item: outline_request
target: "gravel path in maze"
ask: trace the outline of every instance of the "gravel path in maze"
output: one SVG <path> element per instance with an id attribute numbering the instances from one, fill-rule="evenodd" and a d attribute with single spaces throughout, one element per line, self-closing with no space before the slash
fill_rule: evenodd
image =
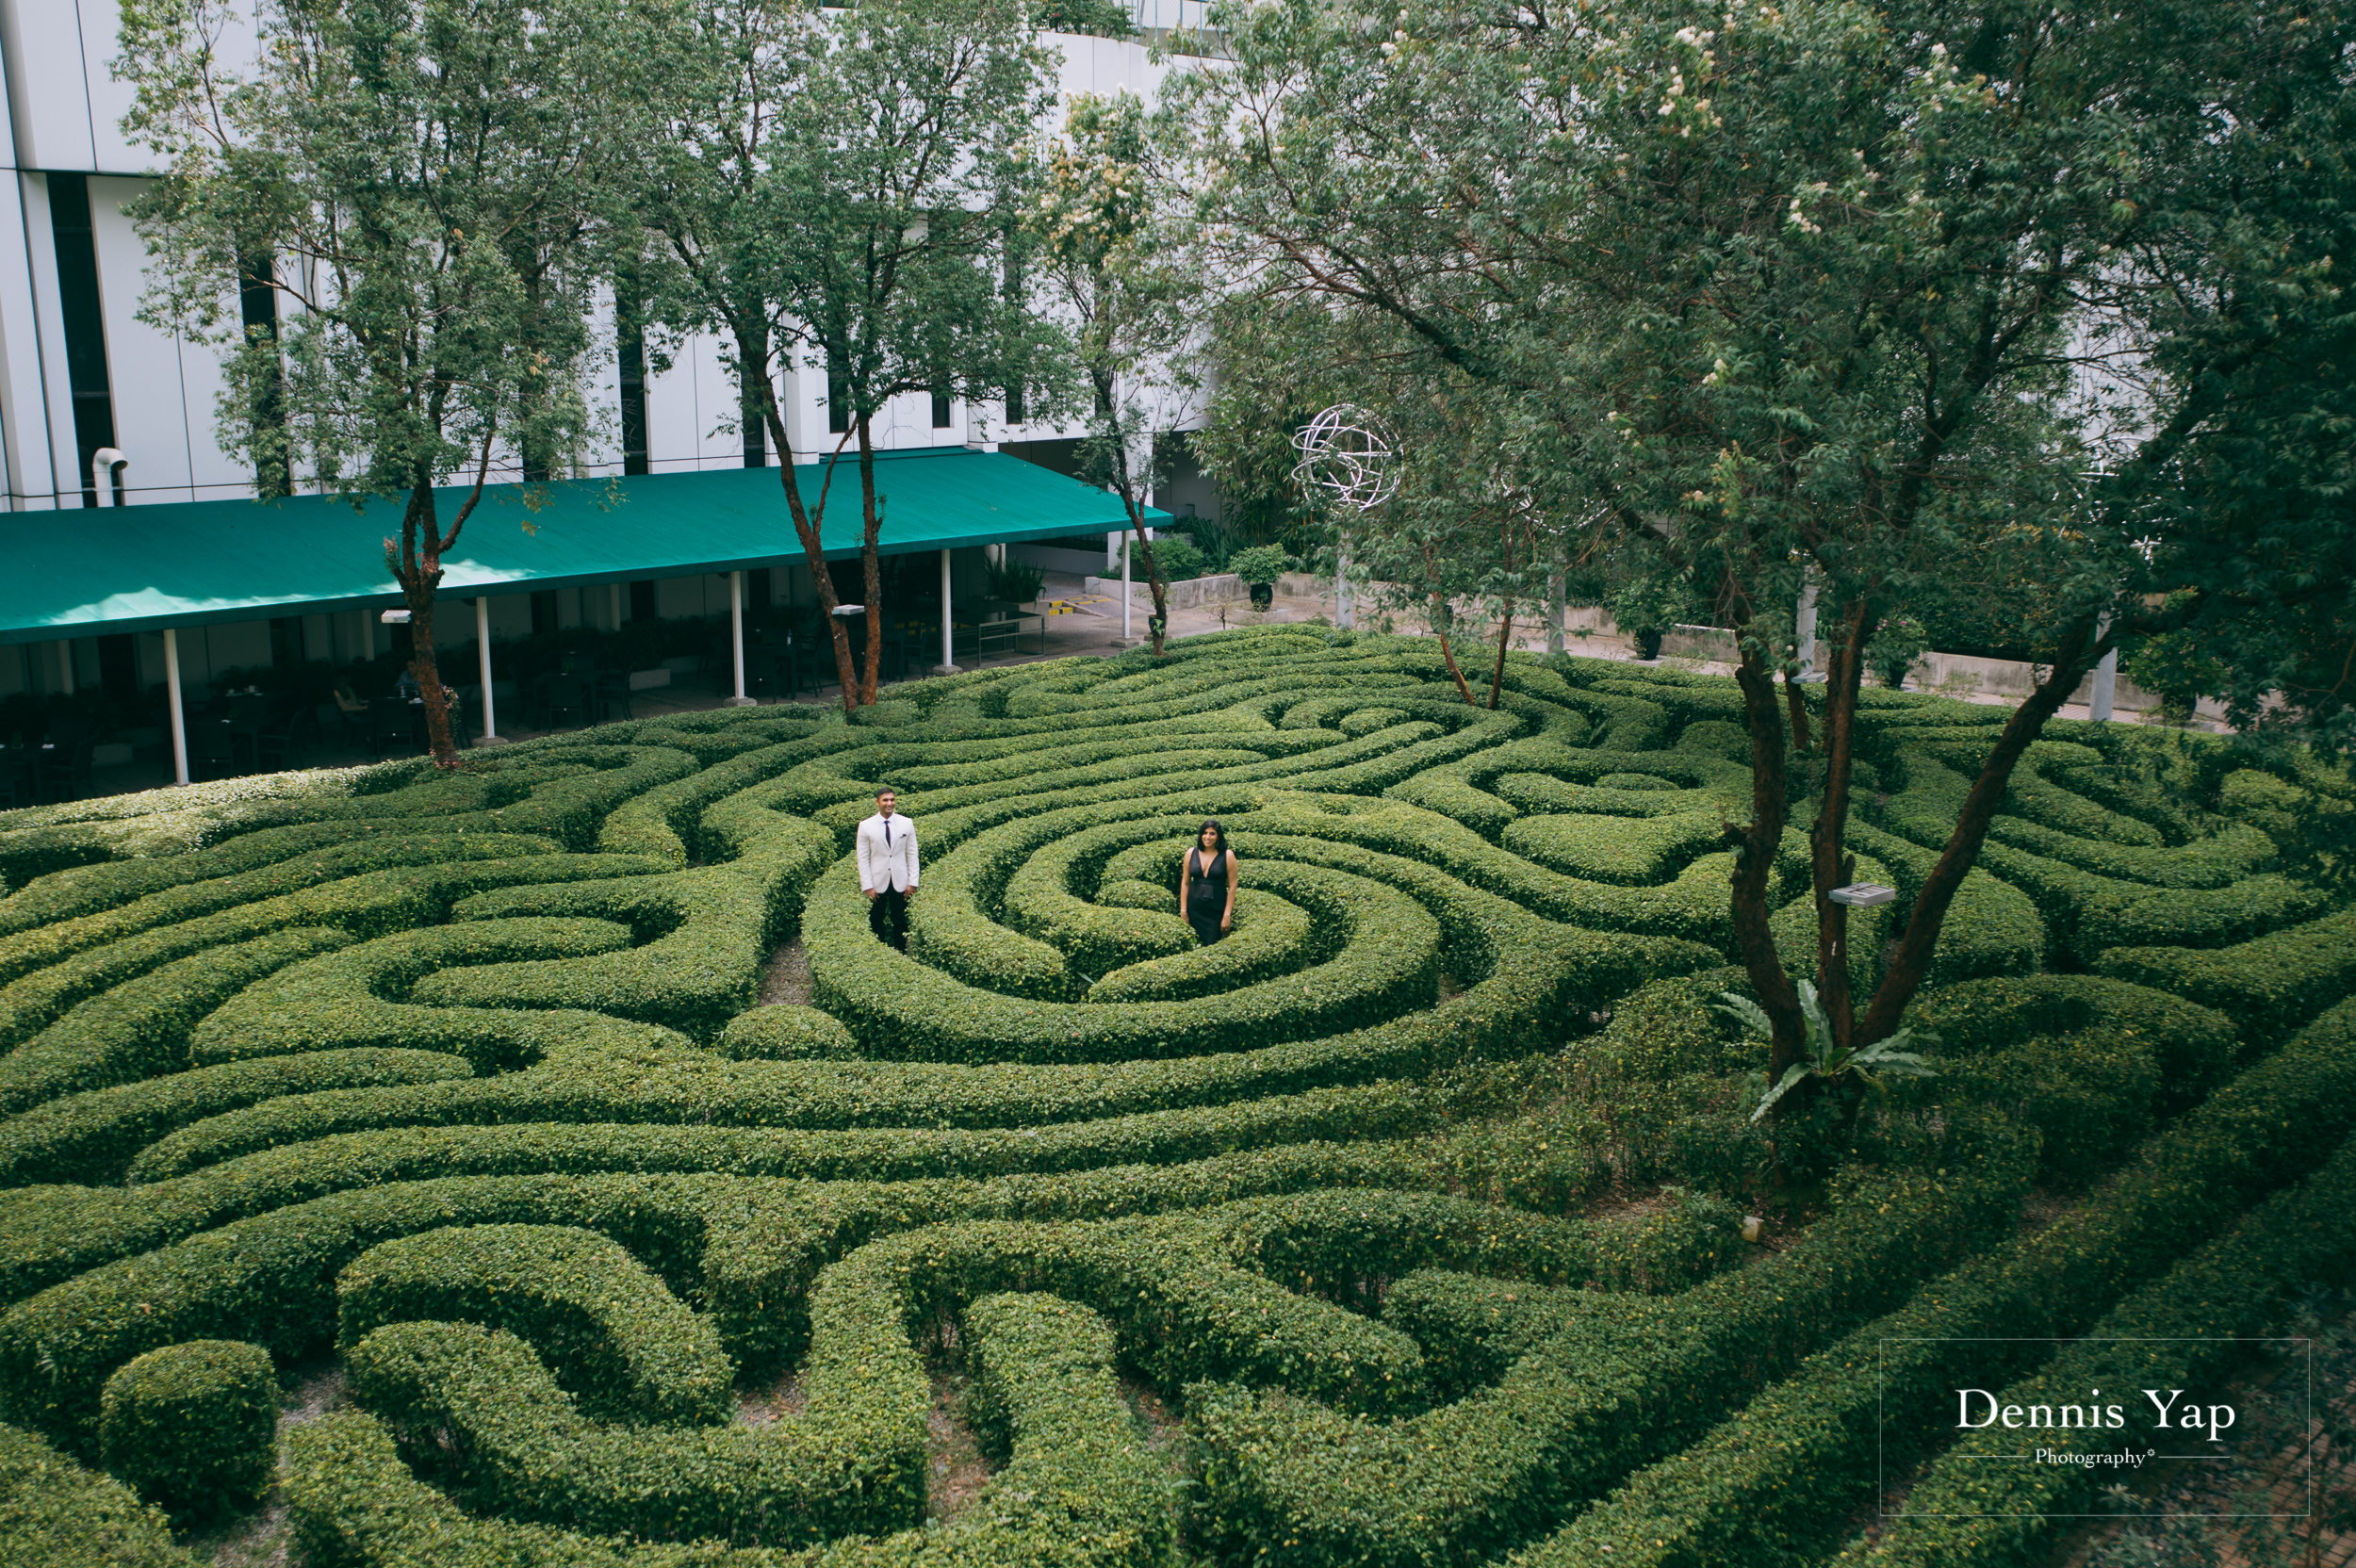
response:
<path id="1" fill-rule="evenodd" d="M 2173 739 L 2059 724 L 2035 750 L 1956 907 L 1920 1012 L 1942 1032 L 1941 1079 L 1765 1250 L 1734 1237 L 1763 1158 L 1751 1054 L 1703 1004 L 1732 986 L 1722 826 L 1751 789 L 1731 682 L 1517 657 L 1497 710 L 1466 709 L 1427 642 L 1332 635 L 1319 627 L 1194 638 L 1168 658 L 1038 664 L 924 683 L 860 716 L 763 710 L 663 717 L 505 749 L 444 778 L 401 767 L 10 814 L 0 830 L 0 1419 L 94 1467 L 108 1382 L 139 1356 L 197 1340 L 247 1341 L 289 1368 L 338 1358 L 344 1402 L 287 1427 L 279 1486 L 293 1539 L 319 1560 L 361 1564 L 1136 1563 L 1397 1564 L 1617 1560 L 2029 1560 L 1895 1532 L 1844 1547 L 1841 1522 L 1872 1497 L 1873 1423 L 1848 1351 L 1906 1324 L 1916 1337 L 2078 1332 L 2318 1184 L 2352 1180 L 2334 1153 L 2356 1116 L 2356 926 L 2276 851 L 2309 792 L 2344 805 L 2344 778 L 2263 772 Z M 1899 887 L 1900 905 L 1861 916 L 1852 946 L 1868 971 L 1932 860 L 2000 712 L 1914 695 L 1867 694 L 1857 876 Z M 884 784 L 920 832 L 924 871 L 905 956 L 873 939 L 849 850 Z M 1202 948 L 1173 907 L 1180 852 L 1203 816 L 1219 816 L 1246 868 L 1234 936 Z M 942 1387 L 957 1387 L 989 1478 L 945 1514 L 927 1495 Z M 1813 961 L 1803 840 L 1793 831 L 1776 868 L 1778 939 Z M 2063 1219 L 2016 1236 L 2030 1187 L 2073 1195 Z M 1185 1422 L 1185 1452 L 1138 1418 L 1140 1398 Z M 790 1373 L 794 1400 L 741 1419 Z M 1786 1519 L 1802 1466 L 1815 1503 Z"/>

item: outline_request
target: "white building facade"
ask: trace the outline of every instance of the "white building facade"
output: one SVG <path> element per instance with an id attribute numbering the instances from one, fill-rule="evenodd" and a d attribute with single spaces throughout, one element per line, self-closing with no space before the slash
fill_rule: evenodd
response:
<path id="1" fill-rule="evenodd" d="M 220 449 L 213 414 L 222 379 L 216 351 L 139 319 L 151 258 L 123 206 L 144 188 L 154 157 L 122 130 L 131 90 L 109 69 L 119 50 L 119 0 L 0 0 L 0 160 L 10 185 L 0 204 L 0 494 L 12 514 L 251 497 L 254 473 Z M 764 439 L 754 453 L 736 427 L 737 394 L 718 339 L 694 335 L 675 344 L 662 368 L 615 336 L 610 303 L 600 308 L 600 354 L 589 389 L 605 418 L 577 474 L 669 473 L 777 463 Z M 181 657 L 189 679 L 291 657 L 343 660 L 381 650 L 353 615 L 282 616 L 301 629 L 266 622 L 219 624 L 183 641 Z M 52 692 L 99 680 L 160 679 L 161 635 L 153 632 L 0 649 L 0 694 Z M 1006 422 L 1003 406 L 938 402 L 922 394 L 900 398 L 873 429 L 884 449 L 998 443 L 1046 453 L 1081 431 Z M 1153 103 L 1166 70 L 1141 42 L 1053 34 L 1064 95 L 1129 90 Z M 805 460 L 841 439 L 828 432 L 823 371 L 792 374 L 785 388 L 791 436 Z M 660 581 L 658 614 L 717 613 L 728 606 L 726 579 Z M 561 592 L 560 625 L 604 625 L 615 616 L 611 595 L 578 588 Z M 532 631 L 534 608 L 520 594 L 495 601 L 494 636 Z M 1198 0 L 1141 0 L 1149 28 L 1200 21 Z M 91 472 L 92 454 L 111 447 L 126 459 L 102 493 Z M 801 598 L 798 568 L 781 562 L 772 588 L 778 598 Z M 60 527 L 25 516 L 0 527 Z M 453 623 L 449 634 L 461 641 L 472 628 Z M 97 516 L 71 526 L 105 528 Z"/>

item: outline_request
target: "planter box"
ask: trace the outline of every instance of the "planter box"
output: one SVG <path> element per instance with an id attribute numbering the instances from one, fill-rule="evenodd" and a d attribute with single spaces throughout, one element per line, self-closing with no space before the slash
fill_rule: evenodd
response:
<path id="1" fill-rule="evenodd" d="M 638 691 L 668 686 L 672 683 L 673 672 L 669 667 L 632 672 L 629 678 L 631 691 Z"/>
<path id="2" fill-rule="evenodd" d="M 95 767 L 112 766 L 125 764 L 133 761 L 134 750 L 133 745 L 125 741 L 94 745 L 91 752 L 91 764 Z"/>
<path id="3" fill-rule="evenodd" d="M 1245 598 L 1247 591 L 1239 577 L 1231 573 L 1166 583 L 1169 608 L 1173 611 Z M 1122 587 L 1119 579 L 1086 578 L 1085 582 L 1088 593 L 1107 596 L 1119 602 Z M 1130 601 L 1150 614 L 1153 599 L 1150 583 L 1134 580 L 1130 585 Z"/>

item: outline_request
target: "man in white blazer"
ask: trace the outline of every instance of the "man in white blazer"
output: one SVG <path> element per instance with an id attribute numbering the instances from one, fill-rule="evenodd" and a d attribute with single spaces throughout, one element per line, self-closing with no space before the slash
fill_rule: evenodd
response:
<path id="1" fill-rule="evenodd" d="M 904 952 L 907 948 L 908 901 L 919 885 L 919 855 L 916 834 L 908 817 L 895 814 L 896 793 L 887 787 L 876 793 L 877 812 L 859 824 L 855 839 L 860 887 L 870 902 L 871 927 L 878 939 Z"/>

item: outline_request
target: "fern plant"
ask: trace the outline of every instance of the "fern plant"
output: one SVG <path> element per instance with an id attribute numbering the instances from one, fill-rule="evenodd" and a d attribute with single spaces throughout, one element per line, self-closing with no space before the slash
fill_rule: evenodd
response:
<path id="1" fill-rule="evenodd" d="M 1937 1074 L 1908 1045 L 1937 1045 L 1937 1036 L 1908 1028 L 1862 1048 L 1837 1045 L 1830 1021 L 1811 981 L 1795 982 L 1806 1024 L 1806 1042 L 1804 1057 L 1788 1068 L 1779 1081 L 1770 1086 L 1753 1114 L 1752 1121 L 1761 1119 L 1779 1100 L 1811 1076 L 1836 1084 L 1852 1077 L 1867 1094 L 1878 1100 L 1888 1097 L 1887 1077 L 1929 1077 Z M 1772 1025 L 1765 1012 L 1753 1000 L 1730 991 L 1721 993 L 1723 1004 L 1713 1009 L 1740 1021 L 1747 1034 L 1763 1041 L 1772 1039 Z"/>

